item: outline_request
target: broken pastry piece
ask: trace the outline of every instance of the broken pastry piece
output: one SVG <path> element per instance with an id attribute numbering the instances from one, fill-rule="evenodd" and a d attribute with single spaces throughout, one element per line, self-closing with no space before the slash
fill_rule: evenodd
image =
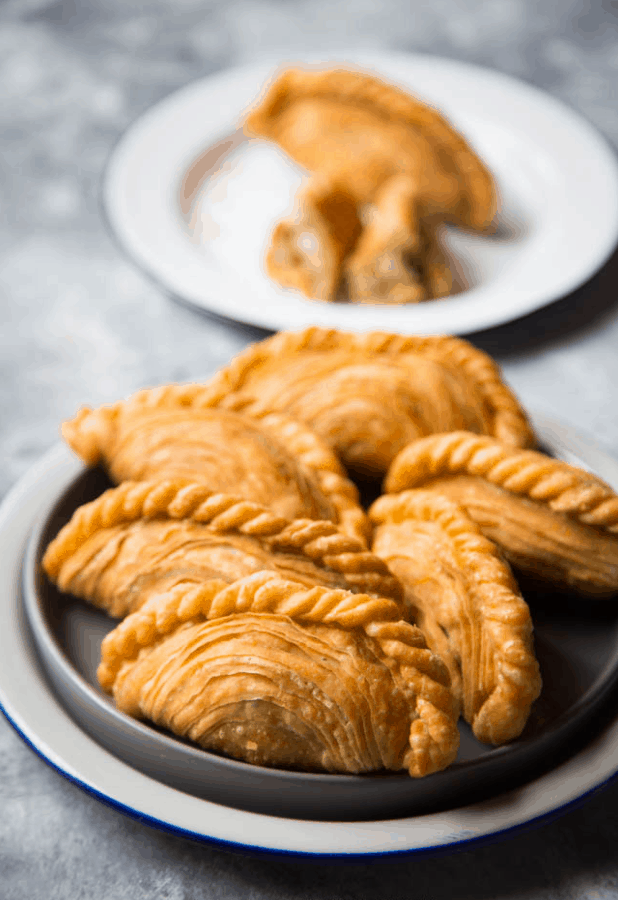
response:
<path id="1" fill-rule="evenodd" d="M 534 655 L 530 614 L 509 567 L 492 544 L 462 509 L 446 498 L 429 491 L 407 490 L 400 494 L 380 497 L 371 508 L 370 515 L 376 526 L 372 549 L 401 581 L 410 618 L 421 628 L 431 649 L 441 657 L 449 668 L 453 693 L 460 703 L 463 715 L 479 741 L 497 745 L 513 740 L 522 732 L 529 715 L 531 705 L 540 693 L 541 683 L 538 664 Z"/>
<path id="2" fill-rule="evenodd" d="M 330 522 L 305 519 L 287 520 L 264 507 L 240 498 L 210 491 L 202 484 L 171 481 L 154 482 L 125 482 L 78 509 L 46 550 L 42 563 L 44 570 L 60 590 L 72 594 L 100 608 L 113 617 L 122 617 L 140 608 L 153 594 L 168 590 L 181 583 L 194 584 L 214 578 L 229 584 L 244 576 L 266 570 L 308 586 L 318 585 L 398 599 L 402 590 L 384 562 L 368 552 L 359 540 L 343 534 Z"/>
<path id="3" fill-rule="evenodd" d="M 590 473 L 539 452 L 521 450 L 503 445 L 497 440 L 464 432 L 436 434 L 411 443 L 393 461 L 385 482 L 385 489 L 393 493 L 412 488 L 430 489 L 451 499 L 463 507 L 485 535 L 497 545 L 513 566 L 537 578 L 592 596 L 605 596 L 618 593 L 618 496 L 606 483 Z"/>
<path id="4" fill-rule="evenodd" d="M 356 249 L 349 245 L 341 260 L 349 285 L 349 300 L 369 301 L 372 283 L 377 291 L 374 302 L 403 303 L 447 295 L 447 279 L 433 280 L 424 276 L 425 258 L 407 259 L 422 226 L 429 233 L 429 252 L 437 253 L 436 223 L 447 222 L 475 231 L 492 231 L 497 208 L 497 195 L 493 177 L 468 144 L 436 110 L 374 76 L 351 70 L 316 71 L 291 69 L 280 74 L 243 124 L 246 134 L 273 140 L 299 164 L 319 178 L 323 204 L 325 186 L 332 184 L 357 210 L 345 220 L 362 220 L 365 208 L 374 206 L 375 220 L 360 236 Z M 300 197 L 297 218 L 310 224 L 317 256 L 285 255 L 281 247 L 288 246 L 296 226 L 288 222 L 278 224 L 273 234 L 268 257 L 268 273 L 285 285 L 296 287 L 311 298 L 334 300 L 340 279 L 335 269 L 337 241 L 329 236 L 308 189 Z M 329 279 L 315 277 L 316 263 L 321 257 Z M 348 245 L 349 229 L 340 243 L 340 250 Z M 275 255 L 282 261 L 278 267 L 271 264 Z"/>
<path id="5" fill-rule="evenodd" d="M 406 176 L 398 176 L 389 180 L 377 196 L 371 217 L 345 266 L 349 299 L 354 302 L 412 303 L 424 300 L 428 297 L 427 287 L 424 283 L 420 265 L 424 244 L 416 203 L 416 186 L 413 180 Z"/>
<path id="6" fill-rule="evenodd" d="M 437 299 L 451 295 L 461 289 L 461 283 L 458 284 L 453 271 L 454 266 L 445 255 L 440 238 L 443 233 L 443 226 L 423 223 L 421 227 L 421 251 L 417 257 L 412 256 L 412 265 L 417 267 L 420 272 L 428 293 L 432 298 Z"/>
<path id="7" fill-rule="evenodd" d="M 195 585 L 180 584 L 168 592 L 154 596 L 144 607 L 124 620 L 103 642 L 99 679 L 124 713 L 151 721 L 216 752 L 254 764 L 323 772 L 355 773 L 406 769 L 416 778 L 447 767 L 456 757 L 459 740 L 446 666 L 429 650 L 419 629 L 401 620 L 399 604 L 319 586 L 308 589 L 263 571 L 228 586 L 212 580 Z"/>
<path id="8" fill-rule="evenodd" d="M 88 466 L 103 462 L 114 482 L 176 478 L 203 482 L 213 490 L 237 494 L 272 508 L 274 512 L 291 519 L 307 517 L 335 522 L 343 531 L 365 540 L 368 533 L 367 519 L 358 502 L 358 493 L 332 452 L 308 427 L 279 413 L 251 415 L 251 410 L 222 409 L 207 402 L 200 384 L 164 386 L 140 392 L 125 401 L 96 409 L 83 408 L 74 419 L 64 423 L 62 430 L 65 440 Z"/>
<path id="9" fill-rule="evenodd" d="M 205 386 L 203 394 L 213 402 L 239 404 L 242 398 L 264 410 L 281 411 L 307 424 L 339 455 L 345 466 L 358 473 L 373 476 L 384 474 L 393 458 L 408 442 L 432 432 L 463 429 L 492 435 L 513 446 L 533 446 L 534 438 L 527 416 L 511 390 L 502 380 L 499 368 L 490 357 L 459 338 L 440 336 L 403 336 L 381 332 L 357 334 L 313 327 L 300 332 L 283 332 L 247 348 Z"/>
<path id="10" fill-rule="evenodd" d="M 340 288 L 343 261 L 353 248 L 362 228 L 354 199 L 347 189 L 326 178 L 315 176 L 297 196 L 293 215 L 277 224 L 272 234 L 266 260 L 266 268 L 269 275 L 284 286 L 297 289 L 309 297 L 321 300 L 334 300 Z"/>

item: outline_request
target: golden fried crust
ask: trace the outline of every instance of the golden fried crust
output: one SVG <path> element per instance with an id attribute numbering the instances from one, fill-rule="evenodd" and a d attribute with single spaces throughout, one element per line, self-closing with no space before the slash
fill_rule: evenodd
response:
<path id="1" fill-rule="evenodd" d="M 305 588 L 263 571 L 227 586 L 213 580 L 196 585 L 180 584 L 168 592 L 152 597 L 140 611 L 128 617 L 103 641 L 99 680 L 124 712 L 151 720 L 214 750 L 257 764 L 324 771 L 355 772 L 406 768 L 414 778 L 445 768 L 455 757 L 459 741 L 447 669 L 428 648 L 419 629 L 400 619 L 401 608 L 395 602 L 322 587 Z"/>
<path id="2" fill-rule="evenodd" d="M 290 519 L 304 517 L 334 521 L 344 531 L 364 540 L 368 534 L 367 519 L 359 505 L 357 490 L 345 475 L 333 452 L 306 426 L 279 413 L 252 415 L 249 407 L 240 412 L 200 401 L 200 385 L 170 385 L 139 393 L 126 401 L 96 409 L 83 408 L 75 418 L 63 425 L 63 435 L 73 450 L 89 465 L 102 461 L 115 482 L 172 478 L 203 482 L 213 490 L 238 494 L 272 508 L 274 512 Z"/>
<path id="3" fill-rule="evenodd" d="M 530 613 L 508 566 L 501 558 L 497 550 L 462 509 L 447 499 L 429 491 L 409 490 L 397 495 L 381 497 L 371 508 L 370 515 L 376 526 L 372 550 L 389 564 L 389 568 L 402 582 L 408 612 L 424 633 L 429 645 L 446 663 L 451 674 L 452 688 L 476 737 L 483 742 L 501 744 L 516 738 L 525 726 L 532 703 L 540 693 L 541 683 L 538 664 L 534 656 Z"/>
<path id="4" fill-rule="evenodd" d="M 318 584 L 399 599 L 401 588 L 382 561 L 367 551 L 359 540 L 339 532 L 332 523 L 302 519 L 290 521 L 257 504 L 236 497 L 211 492 L 203 485 L 171 480 L 155 483 L 127 481 L 80 508 L 47 548 L 42 567 L 58 587 L 106 610 L 110 615 L 120 617 L 139 608 L 152 595 L 180 583 L 218 579 L 230 583 L 255 571 L 274 570 L 287 578 L 310 586 Z"/>
<path id="5" fill-rule="evenodd" d="M 462 288 L 456 282 L 451 269 L 451 264 L 442 246 L 441 238 L 444 234 L 444 228 L 439 225 L 424 224 L 421 228 L 422 247 L 417 257 L 413 257 L 412 262 L 418 267 L 429 295 L 435 299 L 443 298 L 458 292 Z"/>
<path id="6" fill-rule="evenodd" d="M 500 371 L 491 358 L 462 339 L 443 336 L 406 337 L 382 332 L 355 334 L 313 327 L 300 332 L 284 332 L 247 348 L 204 387 L 204 395 L 216 402 L 240 404 L 242 398 L 264 410 L 279 410 L 305 422 L 321 436 L 351 469 L 375 475 L 385 472 L 396 453 L 412 440 L 432 432 L 462 429 L 494 435 L 504 442 L 518 446 L 533 446 L 534 438 L 528 419 L 517 399 L 502 379 Z"/>
<path id="7" fill-rule="evenodd" d="M 391 178 L 381 190 L 376 198 L 375 208 L 345 266 L 349 299 L 355 302 L 411 303 L 424 300 L 428 297 L 427 286 L 423 282 L 419 266 L 412 265 L 412 257 L 420 258 L 424 249 L 417 207 L 416 185 L 413 179 L 403 175 Z"/>
<path id="8" fill-rule="evenodd" d="M 266 272 L 283 286 L 299 290 L 312 299 L 327 301 L 336 300 L 342 276 L 341 267 L 343 259 L 352 249 L 361 231 L 356 202 L 347 189 L 329 179 L 315 175 L 297 195 L 295 206 L 292 216 L 279 222 L 273 230 L 266 258 Z"/>
<path id="9" fill-rule="evenodd" d="M 486 536 L 496 543 L 515 566 L 536 576 L 590 595 L 605 595 L 618 592 L 618 497 L 608 485 L 592 474 L 535 451 L 525 451 L 508 447 L 493 439 L 464 432 L 437 434 L 414 442 L 404 449 L 393 462 L 385 482 L 385 489 L 392 493 L 413 487 L 423 487 L 447 496 L 464 507 Z"/>
<path id="10" fill-rule="evenodd" d="M 344 269 L 350 299 L 355 302 L 399 304 L 420 302 L 429 298 L 437 299 L 451 295 L 456 288 L 449 262 L 444 253 L 439 238 L 441 231 L 440 226 L 417 223 L 416 229 L 408 216 L 404 219 L 399 217 L 403 211 L 388 208 L 379 210 L 364 230 L 363 235 L 354 252 L 346 262 Z"/>
<path id="11" fill-rule="evenodd" d="M 491 228 L 497 209 L 497 193 L 491 174 L 464 139 L 435 109 L 376 77 L 363 72 L 339 69 L 316 71 L 289 69 L 278 76 L 256 108 L 251 111 L 244 124 L 246 133 L 273 139 L 299 163 L 310 170 L 334 171 L 340 179 L 346 178 L 361 200 L 368 202 L 385 181 L 395 175 L 411 175 L 419 186 L 426 212 L 440 211 L 456 224 L 477 231 Z"/>

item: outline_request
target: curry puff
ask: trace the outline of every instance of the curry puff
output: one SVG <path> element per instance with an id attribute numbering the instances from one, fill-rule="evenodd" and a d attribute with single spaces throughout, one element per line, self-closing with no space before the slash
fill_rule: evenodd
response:
<path id="1" fill-rule="evenodd" d="M 271 139 L 312 176 L 298 196 L 294 215 L 275 226 L 267 256 L 267 272 L 285 286 L 297 287 L 312 299 L 335 300 L 342 283 L 350 300 L 398 303 L 414 302 L 450 293 L 449 269 L 445 266 L 440 284 L 426 272 L 425 245 L 434 248 L 436 223 L 447 222 L 475 231 L 492 231 L 497 209 L 497 192 L 492 175 L 470 146 L 437 110 L 369 73 L 345 69 L 317 70 L 287 69 L 276 78 L 243 124 L 246 135 Z M 430 235 L 421 239 L 421 223 Z"/>
<path id="2" fill-rule="evenodd" d="M 408 199 L 410 188 L 409 180 L 405 175 L 391 179 L 379 194 L 360 238 L 346 262 L 346 279 L 350 298 L 357 302 L 399 304 L 417 302 L 430 298 L 438 299 L 453 293 L 455 285 L 450 263 L 444 252 L 440 239 L 443 231 L 439 224 L 417 221 Z"/>
<path id="3" fill-rule="evenodd" d="M 346 467 L 365 475 L 383 475 L 396 454 L 412 440 L 436 432 L 465 429 L 476 433 L 492 435 L 505 443 L 524 447 L 534 445 L 534 437 L 526 414 L 491 358 L 462 339 L 444 336 L 404 336 L 380 332 L 358 334 L 312 327 L 300 332 L 283 332 L 247 348 L 205 386 L 204 394 L 213 402 L 239 404 L 238 393 L 267 411 L 281 411 L 307 424 L 337 453 Z"/>
<path id="4" fill-rule="evenodd" d="M 153 597 L 137 612 L 127 617 L 103 642 L 99 678 L 103 688 L 112 693 L 120 711 L 152 721 L 210 750 L 254 764 L 323 772 L 358 773 L 385 770 L 407 770 L 412 777 L 420 777 L 447 767 L 455 758 L 459 742 L 447 669 L 428 648 L 419 629 L 401 619 L 401 607 L 393 601 L 319 586 L 308 588 L 262 571 L 228 585 L 217 580 L 181 584 Z"/>
<path id="5" fill-rule="evenodd" d="M 306 426 L 280 413 L 252 415 L 250 410 L 237 411 L 209 405 L 199 384 L 165 386 L 140 392 L 125 401 L 95 409 L 83 408 L 73 420 L 63 423 L 63 437 L 87 465 L 103 462 L 114 482 L 174 478 L 203 482 L 213 490 L 238 494 L 271 508 L 277 513 L 291 519 L 304 517 L 333 521 L 344 531 L 362 539 L 367 537 L 367 519 L 359 504 L 357 490 L 347 477 L 333 452 Z"/>
<path id="6" fill-rule="evenodd" d="M 382 497 L 371 507 L 370 516 L 376 525 L 373 548 L 402 583 L 409 616 L 421 627 L 430 648 L 441 657 L 449 668 L 453 693 L 461 704 L 463 715 L 480 741 L 501 744 L 516 738 L 524 728 L 533 702 L 540 693 L 541 683 L 538 664 L 534 655 L 530 611 L 520 592 L 510 569 L 497 550 L 462 509 L 446 498 L 428 491 L 408 490 L 400 494 Z"/>
<path id="7" fill-rule="evenodd" d="M 267 508 L 241 498 L 211 491 L 202 484 L 170 480 L 158 482 L 125 482 L 79 508 L 48 547 L 43 558 L 43 569 L 59 588 L 101 608 L 114 617 L 122 617 L 139 609 L 150 597 L 183 584 L 195 584 L 214 579 L 229 583 L 259 571 L 273 571 L 283 578 L 309 587 L 317 585 L 395 599 L 401 596 L 400 586 L 383 561 L 371 554 L 359 540 L 341 533 L 331 522 L 302 519 L 290 521 Z"/>
<path id="8" fill-rule="evenodd" d="M 618 592 L 618 497 L 609 485 L 590 473 L 539 452 L 508 447 L 494 439 L 464 432 L 436 434 L 411 443 L 394 460 L 385 482 L 386 491 L 395 493 L 411 488 L 430 489 L 447 497 L 464 507 L 486 537 L 492 540 L 515 567 L 539 579 L 592 596 L 610 595 Z"/>

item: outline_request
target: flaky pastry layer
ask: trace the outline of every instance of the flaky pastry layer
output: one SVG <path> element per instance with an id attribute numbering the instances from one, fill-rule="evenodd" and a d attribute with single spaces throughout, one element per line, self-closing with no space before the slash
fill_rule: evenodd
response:
<path id="1" fill-rule="evenodd" d="M 359 540 L 343 534 L 330 522 L 305 519 L 290 521 L 257 504 L 233 496 L 210 492 L 204 485 L 171 480 L 155 483 L 127 481 L 80 508 L 47 548 L 43 560 L 43 568 L 58 587 L 103 608 L 112 616 L 123 616 L 141 606 L 151 596 L 181 581 L 221 579 L 229 583 L 260 570 L 274 570 L 286 577 L 309 585 L 320 584 L 398 599 L 402 590 L 384 563 L 368 551 Z"/>
<path id="2" fill-rule="evenodd" d="M 84 408 L 61 428 L 65 440 L 88 466 L 103 462 L 115 482 L 175 478 L 203 482 L 212 490 L 237 494 L 272 508 L 275 512 L 292 519 L 306 517 L 333 521 L 345 532 L 366 541 L 368 534 L 367 520 L 358 502 L 358 491 L 349 480 L 331 450 L 305 425 L 279 413 L 255 413 L 243 403 L 243 410 L 221 409 L 218 402 L 207 398 L 200 384 L 172 385 L 139 392 L 125 401 L 95 409 Z"/>
<path id="3" fill-rule="evenodd" d="M 376 526 L 372 548 L 389 566 L 402 583 L 409 612 L 424 633 L 429 645 L 448 664 L 455 696 L 460 699 L 464 715 L 479 740 L 493 744 L 501 744 L 516 738 L 524 728 L 533 702 L 539 695 L 541 682 L 538 664 L 534 655 L 530 613 L 510 570 L 494 546 L 459 506 L 431 491 L 407 490 L 400 494 L 380 498 L 371 508 L 370 515 Z"/>
<path id="4" fill-rule="evenodd" d="M 538 577 L 594 595 L 618 592 L 618 497 L 609 485 L 590 473 L 535 451 L 525 451 L 506 446 L 493 439 L 464 432 L 437 434 L 411 443 L 395 458 L 385 481 L 385 489 L 392 493 L 415 487 L 423 487 L 447 496 L 464 507 L 486 536 L 496 543 L 514 565 Z"/>
<path id="5" fill-rule="evenodd" d="M 103 642 L 99 678 L 104 688 L 113 693 L 120 708 L 132 715 L 146 717 L 207 747 L 258 764 L 346 772 L 405 768 L 416 778 L 448 766 L 456 755 L 459 739 L 445 665 L 429 650 L 419 629 L 400 619 L 401 607 L 392 601 L 320 587 L 306 588 L 263 571 L 226 586 L 216 581 L 176 585 L 171 591 L 152 597 L 141 610 L 127 617 Z"/>
<path id="6" fill-rule="evenodd" d="M 237 409 L 243 398 L 254 408 L 281 411 L 306 423 L 354 470 L 375 475 L 385 472 L 395 455 L 410 441 L 431 432 L 461 429 L 490 434 L 513 446 L 533 446 L 534 436 L 525 412 L 501 376 L 500 370 L 490 357 L 462 339 L 444 336 L 404 336 L 381 332 L 362 334 L 312 327 L 299 332 L 283 332 L 247 348 L 204 387 L 204 398 L 224 404 L 230 401 Z"/>

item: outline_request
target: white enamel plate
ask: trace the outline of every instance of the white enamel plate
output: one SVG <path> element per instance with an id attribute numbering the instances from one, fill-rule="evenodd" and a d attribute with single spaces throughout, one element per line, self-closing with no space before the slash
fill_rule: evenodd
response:
<path id="1" fill-rule="evenodd" d="M 302 821 L 241 811 L 194 797 L 147 777 L 106 751 L 75 724 L 53 693 L 40 670 L 22 608 L 20 585 L 22 553 L 29 531 L 82 468 L 65 447 L 55 448 L 12 490 L 0 509 L 0 704 L 10 722 L 22 736 L 48 763 L 93 795 L 140 820 L 175 833 L 244 850 L 301 855 L 350 858 L 426 852 L 457 847 L 503 834 L 560 812 L 612 779 L 618 770 L 618 718 L 580 752 L 545 775 L 509 793 L 478 804 L 429 815 L 383 821 L 343 822 Z M 568 460 L 588 467 L 618 488 L 618 463 L 555 423 L 534 420 L 542 440 Z"/>
<path id="2" fill-rule="evenodd" d="M 584 119 L 540 90 L 491 70 L 429 56 L 354 53 L 325 59 L 293 59 L 290 63 L 353 66 L 380 75 L 417 95 L 443 112 L 489 165 L 498 182 L 502 205 L 499 233 L 489 238 L 449 230 L 448 250 L 468 287 L 464 292 L 447 299 L 400 307 L 317 302 L 275 285 L 263 272 L 264 251 L 274 222 L 289 211 L 302 174 L 272 143 L 246 140 L 239 129 L 244 112 L 262 92 L 264 86 L 286 61 L 229 70 L 193 83 L 162 101 L 134 123 L 118 144 L 109 165 L 104 186 L 104 204 L 111 227 L 134 260 L 180 299 L 217 315 L 272 330 L 299 328 L 313 324 L 362 331 L 378 328 L 405 333 L 468 333 L 512 320 L 561 297 L 585 282 L 605 261 L 618 241 L 618 167 L 610 147 Z"/>

